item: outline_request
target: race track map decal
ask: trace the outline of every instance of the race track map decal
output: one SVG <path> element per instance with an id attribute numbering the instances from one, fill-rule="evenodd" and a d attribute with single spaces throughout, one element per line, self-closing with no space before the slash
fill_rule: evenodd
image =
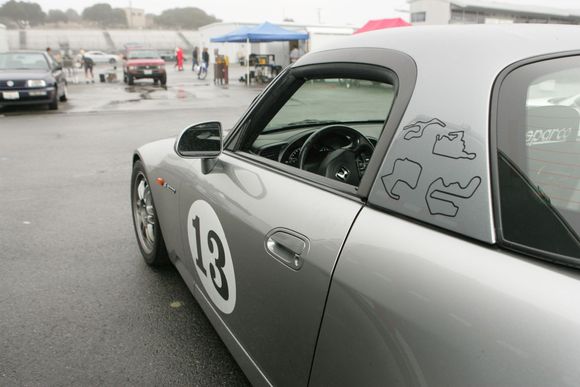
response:
<path id="1" fill-rule="evenodd" d="M 456 132 L 451 132 L 447 135 L 436 135 L 436 137 L 432 153 L 435 155 L 456 159 L 465 159 L 472 160 L 476 158 L 476 154 L 467 152 L 466 149 L 466 145 L 464 139 L 464 131 L 454 131 Z"/>
<path id="2" fill-rule="evenodd" d="M 456 203 L 458 199 L 468 199 L 472 197 L 481 183 L 481 177 L 473 177 L 465 187 L 458 182 L 446 184 L 443 178 L 438 178 L 430 184 L 426 194 L 426 200 L 430 214 L 433 215 L 441 215 L 451 217 L 456 217 L 459 207 Z"/>
<path id="3" fill-rule="evenodd" d="M 428 121 L 417 121 L 404 127 L 403 130 L 405 132 L 404 139 L 408 141 L 414 139 L 421 138 L 428 127 L 432 125 L 436 125 L 441 127 L 445 127 L 447 125 L 436 117 Z"/>
<path id="4" fill-rule="evenodd" d="M 393 148 L 399 151 L 393 156 L 391 167 L 381 178 L 383 185 L 388 196 L 391 200 L 400 201 L 406 208 L 418 210 L 427 208 L 429 216 L 442 216 L 455 218 L 467 201 L 474 196 L 482 182 L 482 177 L 473 174 L 473 167 L 472 160 L 476 159 L 477 155 L 467 143 L 469 138 L 466 134 L 468 127 L 447 123 L 438 118 L 419 117 L 403 128 L 399 137 L 399 141 Z"/>
<path id="5" fill-rule="evenodd" d="M 198 200 L 191 205 L 188 216 L 188 234 L 189 244 L 197 273 L 203 286 L 209 297 L 216 307 L 225 314 L 230 314 L 234 309 L 236 302 L 236 284 L 233 264 L 229 247 L 223 228 L 215 211 L 206 201 Z"/>
<path id="6" fill-rule="evenodd" d="M 400 184 L 403 184 L 414 190 L 417 186 L 420 178 L 422 169 L 421 165 L 414 161 L 407 158 L 403 159 L 397 159 L 394 164 L 392 172 L 382 177 L 382 181 L 387 193 L 393 200 L 400 200 L 400 195 L 395 192 L 395 190 Z"/>

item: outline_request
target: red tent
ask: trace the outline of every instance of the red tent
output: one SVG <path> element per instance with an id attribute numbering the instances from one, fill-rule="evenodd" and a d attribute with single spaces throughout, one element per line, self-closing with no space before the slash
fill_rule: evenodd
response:
<path id="1" fill-rule="evenodd" d="M 370 20 L 362 27 L 354 32 L 354 34 L 383 29 L 389 28 L 400 27 L 404 27 L 411 26 L 411 24 L 405 21 L 400 18 L 394 18 L 390 19 L 386 19 Z"/>

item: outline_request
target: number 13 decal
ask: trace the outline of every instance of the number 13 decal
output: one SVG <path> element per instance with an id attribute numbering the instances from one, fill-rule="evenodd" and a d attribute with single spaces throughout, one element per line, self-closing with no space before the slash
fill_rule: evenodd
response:
<path id="1" fill-rule="evenodd" d="M 220 221 L 212 207 L 206 201 L 198 200 L 191 205 L 188 216 L 188 238 L 196 270 L 204 288 L 213 303 L 224 313 L 228 314 L 233 311 L 236 301 L 236 287 L 234 269 L 228 244 Z"/>

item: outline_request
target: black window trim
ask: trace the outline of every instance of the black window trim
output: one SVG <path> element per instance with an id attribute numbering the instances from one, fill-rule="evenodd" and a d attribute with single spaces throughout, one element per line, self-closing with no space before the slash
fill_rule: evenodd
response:
<path id="1" fill-rule="evenodd" d="M 396 50 L 380 48 L 347 48 L 311 53 L 279 75 L 262 94 L 257 97 L 227 137 L 224 149 L 226 153 L 257 165 L 266 167 L 298 180 L 332 192 L 357 198 L 366 202 L 395 133 L 399 126 L 414 91 L 417 78 L 417 67 L 415 62 L 409 55 Z M 358 187 L 348 185 L 305 171 L 281 164 L 275 161 L 240 151 L 241 141 L 245 134 L 248 122 L 255 111 L 260 108 L 261 102 L 278 93 L 276 86 L 285 81 L 292 71 L 304 71 L 303 68 L 313 66 L 341 65 L 339 64 L 352 64 L 367 65 L 384 69 L 387 76 L 396 77 L 398 83 L 395 96 L 373 154 L 364 176 Z"/>
<path id="2" fill-rule="evenodd" d="M 501 248 L 523 254 L 546 261 L 571 267 L 580 268 L 580 259 L 574 258 L 560 254 L 542 250 L 505 239 L 503 235 L 499 181 L 498 144 L 497 137 L 499 113 L 499 93 L 504 80 L 514 71 L 522 67 L 532 64 L 550 60 L 576 56 L 580 56 L 580 50 L 573 50 L 536 56 L 513 63 L 500 72 L 493 84 L 492 89 L 490 103 L 489 131 L 490 157 L 490 168 L 492 191 L 492 204 L 497 245 Z"/>

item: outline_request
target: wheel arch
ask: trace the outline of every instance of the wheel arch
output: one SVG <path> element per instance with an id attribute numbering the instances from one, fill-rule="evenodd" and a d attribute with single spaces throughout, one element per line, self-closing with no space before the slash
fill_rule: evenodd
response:
<path id="1" fill-rule="evenodd" d="M 132 155 L 132 168 L 134 168 L 136 163 L 140 161 L 150 186 L 154 204 L 160 224 L 161 233 L 164 239 L 165 244 L 171 260 L 175 257 L 176 251 L 180 249 L 180 239 L 176 219 L 178 219 L 177 212 L 178 201 L 175 189 L 179 190 L 179 181 L 175 176 L 173 168 L 168 167 L 173 164 L 167 160 L 177 156 L 174 151 L 174 138 L 168 138 L 168 139 L 155 141 L 144 145 L 135 150 Z M 159 184 L 159 179 L 167 180 L 168 186 Z"/>
<path id="2" fill-rule="evenodd" d="M 143 161 L 142 157 L 141 156 L 138 151 L 135 151 L 133 154 L 132 161 L 132 165 L 133 165 L 138 161 Z"/>

